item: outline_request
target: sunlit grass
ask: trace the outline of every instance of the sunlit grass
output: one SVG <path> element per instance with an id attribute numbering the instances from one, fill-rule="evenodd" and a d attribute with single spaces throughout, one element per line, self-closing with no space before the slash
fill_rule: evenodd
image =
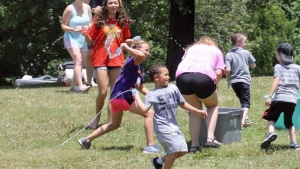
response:
<path id="1" fill-rule="evenodd" d="M 125 111 L 121 128 L 115 131 L 94 140 L 90 150 L 82 150 L 76 140 L 91 133 L 91 130 L 82 130 L 85 125 L 95 116 L 95 100 L 97 93 L 97 88 L 92 88 L 88 94 L 81 94 L 69 93 L 67 88 L 57 85 L 49 86 L 22 87 L 18 89 L 12 88 L 4 88 L 0 89 L 0 94 L 1 98 L 0 105 L 1 108 L 0 113 L 0 136 L 1 140 L 0 163 L 0 168 L 112 168 L 116 169 L 139 168 L 152 168 L 150 159 L 157 155 L 147 155 L 142 153 L 142 149 L 146 144 L 142 117 Z M 251 85 L 251 106 L 249 116 L 254 123 L 252 127 L 242 130 L 241 141 L 225 145 L 218 149 L 210 149 L 204 148 L 202 151 L 195 154 L 189 154 L 179 159 L 175 163 L 174 168 L 190 169 L 208 168 L 300 168 L 300 157 L 299 152 L 289 150 L 289 139 L 287 130 L 277 130 L 279 137 L 271 146 L 268 152 L 260 150 L 260 144 L 267 132 L 266 127 L 266 121 L 260 118 L 263 112 L 267 107 L 264 104 L 263 96 L 268 93 L 272 78 L 270 77 L 255 77 Z M 227 87 L 225 80 L 222 80 L 219 86 L 219 93 L 220 107 L 226 107 L 239 108 L 239 103 L 232 89 Z M 191 141 L 188 131 L 188 116 L 185 110 L 179 109 L 179 113 L 178 117 L 181 129 L 185 134 L 187 142 Z M 101 123 L 106 122 L 106 110 L 103 110 Z M 147 84 L 147 87 L 151 89 L 154 84 Z M 297 137 L 300 138 L 299 131 L 297 131 Z"/>

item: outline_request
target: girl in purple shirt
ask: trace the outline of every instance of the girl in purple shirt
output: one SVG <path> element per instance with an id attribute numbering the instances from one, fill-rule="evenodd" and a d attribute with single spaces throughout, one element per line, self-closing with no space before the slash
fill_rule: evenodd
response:
<path id="1" fill-rule="evenodd" d="M 149 91 L 143 84 L 144 81 L 140 64 L 146 59 L 150 51 L 150 47 L 148 43 L 143 40 L 137 40 L 133 41 L 132 48 L 125 43 L 121 44 L 122 49 L 129 52 L 133 57 L 128 58 L 126 62 L 122 68 L 121 72 L 112 90 L 109 104 L 109 108 L 111 111 L 111 121 L 103 125 L 94 131 L 93 133 L 86 137 L 78 140 L 79 143 L 83 149 L 89 149 L 92 140 L 104 134 L 119 128 L 121 124 L 123 113 L 123 111 L 129 111 L 136 114 L 143 116 L 145 118 L 144 122 L 147 144 L 143 151 L 145 153 L 156 153 L 159 151 L 158 146 L 154 145 L 154 140 L 153 121 L 154 111 L 150 108 L 145 114 L 137 104 L 134 99 L 132 93 L 132 89 L 135 88 L 141 92 L 141 93 L 145 94 Z"/>

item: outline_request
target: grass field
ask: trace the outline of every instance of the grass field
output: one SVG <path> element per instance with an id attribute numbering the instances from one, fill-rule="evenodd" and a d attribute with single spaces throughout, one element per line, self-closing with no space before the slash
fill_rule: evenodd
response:
<path id="1" fill-rule="evenodd" d="M 84 130 L 83 127 L 94 117 L 95 101 L 98 89 L 92 88 L 88 94 L 81 94 L 69 93 L 68 89 L 59 85 L 51 86 L 22 87 L 18 89 L 12 87 L 0 88 L 0 94 L 1 98 L 0 105 L 0 137 L 1 141 L 0 156 L 0 168 L 89 168 L 112 169 L 127 169 L 131 168 L 140 169 L 144 169 L 153 168 L 149 160 L 157 155 L 142 154 L 142 149 L 145 145 L 145 136 L 143 126 L 143 118 L 128 112 L 124 113 L 122 128 L 94 140 L 90 150 L 82 150 L 76 140 L 91 133 L 91 130 Z M 225 168 L 238 169 L 257 169 L 282 168 L 293 169 L 300 168 L 300 151 L 293 151 L 289 149 L 289 139 L 287 130 L 277 130 L 278 138 L 271 146 L 268 152 L 260 150 L 260 144 L 267 132 L 266 127 L 266 121 L 261 119 L 261 115 L 266 108 L 263 97 L 267 94 L 272 81 L 272 77 L 257 77 L 253 79 L 251 89 L 251 107 L 249 116 L 254 123 L 252 127 L 241 130 L 241 141 L 225 145 L 218 149 L 212 149 L 204 148 L 202 151 L 195 154 L 189 154 L 177 160 L 173 168 L 180 169 L 197 169 L 201 168 L 214 169 L 221 169 Z M 225 80 L 222 80 L 219 86 L 219 93 L 220 107 L 230 107 L 239 108 L 239 103 L 232 89 L 228 89 Z M 185 134 L 188 143 L 190 140 L 188 129 L 188 116 L 185 110 L 179 108 L 179 113 L 178 117 L 181 129 Z M 106 111 L 103 111 L 102 116 L 101 123 L 106 122 Z M 146 86 L 151 89 L 154 84 L 147 84 Z M 299 130 L 297 136 L 299 143 L 300 137 Z M 157 140 L 154 141 L 158 144 Z"/>

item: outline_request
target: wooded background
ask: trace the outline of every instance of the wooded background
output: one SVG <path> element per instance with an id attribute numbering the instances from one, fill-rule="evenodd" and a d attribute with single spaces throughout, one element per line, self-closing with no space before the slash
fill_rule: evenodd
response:
<path id="1" fill-rule="evenodd" d="M 257 60 L 257 67 L 252 73 L 253 76 L 273 75 L 273 67 L 276 62 L 275 55 L 275 50 L 278 44 L 282 42 L 290 42 L 294 47 L 294 54 L 296 63 L 300 63 L 298 56 L 300 49 L 299 21 L 300 15 L 300 0 L 243 0 L 239 1 L 231 0 L 159 0 L 155 1 L 151 0 L 122 0 L 129 16 L 136 21 L 131 28 L 131 32 L 133 36 L 139 35 L 151 43 L 151 55 L 143 65 L 145 73 L 146 73 L 150 65 L 158 63 L 162 64 L 166 64 L 170 71 L 171 80 L 174 80 L 174 74 L 184 52 L 184 48 L 188 45 L 196 41 L 202 36 L 206 35 L 212 37 L 218 44 L 224 55 L 230 50 L 231 46 L 230 37 L 233 32 L 242 32 L 248 34 L 248 48 Z M 23 0 L 0 0 L 0 85 L 12 85 L 16 78 L 19 78 L 26 74 L 36 77 L 47 74 L 54 76 L 57 75 L 56 64 L 71 60 L 71 58 L 64 48 L 62 36 L 64 32 L 60 29 L 60 22 L 63 11 L 72 0 L 41 1 L 35 0 L 31 1 Z"/>

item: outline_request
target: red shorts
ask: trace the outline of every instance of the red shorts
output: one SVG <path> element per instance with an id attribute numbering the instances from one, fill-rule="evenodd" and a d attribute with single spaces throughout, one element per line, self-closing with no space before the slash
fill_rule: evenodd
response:
<path id="1" fill-rule="evenodd" d="M 111 103 L 111 112 L 113 113 L 117 113 L 122 111 L 126 111 L 129 110 L 130 106 L 131 106 L 127 101 L 126 99 L 116 99 L 118 98 L 111 100 L 110 105 Z"/>

